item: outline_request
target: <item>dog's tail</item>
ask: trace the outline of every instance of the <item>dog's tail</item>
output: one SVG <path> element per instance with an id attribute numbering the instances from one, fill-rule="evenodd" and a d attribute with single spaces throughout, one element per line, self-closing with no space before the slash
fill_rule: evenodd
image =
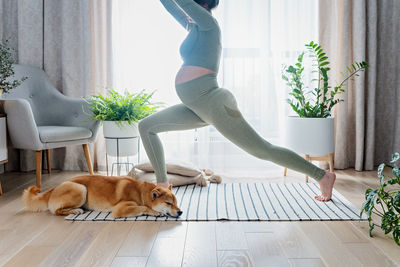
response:
<path id="1" fill-rule="evenodd" d="M 25 189 L 22 195 L 22 201 L 24 204 L 27 210 L 38 212 L 40 211 L 44 211 L 48 209 L 48 202 L 53 189 L 51 189 L 47 191 L 40 195 L 37 194 L 41 191 L 38 187 L 34 186 L 30 186 L 29 188 Z"/>

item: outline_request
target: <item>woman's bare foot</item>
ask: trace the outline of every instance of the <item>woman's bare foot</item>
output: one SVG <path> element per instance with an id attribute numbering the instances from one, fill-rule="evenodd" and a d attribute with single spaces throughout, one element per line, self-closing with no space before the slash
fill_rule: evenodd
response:
<path id="1" fill-rule="evenodd" d="M 166 188 L 170 187 L 169 186 L 169 182 L 158 182 L 157 185 L 158 186 Z"/>
<path id="2" fill-rule="evenodd" d="M 327 201 L 331 200 L 333 187 L 335 182 L 336 176 L 336 175 L 337 174 L 326 171 L 325 174 L 322 179 L 318 181 L 319 185 L 320 185 L 321 195 L 320 195 L 313 197 L 317 200 L 322 201 Z"/>

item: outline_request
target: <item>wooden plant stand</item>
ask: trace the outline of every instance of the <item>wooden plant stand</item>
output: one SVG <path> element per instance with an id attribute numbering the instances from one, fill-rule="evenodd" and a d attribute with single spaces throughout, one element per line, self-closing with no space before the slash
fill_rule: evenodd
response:
<path id="1" fill-rule="evenodd" d="M 334 157 L 334 153 L 333 153 L 323 156 L 316 157 L 312 157 L 307 154 L 303 157 L 310 162 L 315 161 L 322 161 L 327 162 L 329 163 L 330 171 L 330 172 L 334 172 L 334 163 L 333 161 Z M 284 168 L 284 176 L 288 175 L 287 174 L 287 168 Z M 305 179 L 306 182 L 310 181 L 309 180 L 309 178 L 306 174 Z"/>

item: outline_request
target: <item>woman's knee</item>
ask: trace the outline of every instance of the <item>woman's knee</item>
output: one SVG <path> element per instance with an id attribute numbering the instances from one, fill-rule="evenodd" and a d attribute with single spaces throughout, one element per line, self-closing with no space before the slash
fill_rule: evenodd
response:
<path id="1" fill-rule="evenodd" d="M 149 134 L 152 124 L 153 125 L 152 121 L 150 117 L 146 117 L 139 122 L 138 127 L 140 135 L 143 136 L 147 134 Z"/>

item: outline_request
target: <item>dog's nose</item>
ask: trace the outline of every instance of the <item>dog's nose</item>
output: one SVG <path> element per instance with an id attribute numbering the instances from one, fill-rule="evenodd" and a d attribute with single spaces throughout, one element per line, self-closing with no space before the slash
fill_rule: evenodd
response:
<path id="1" fill-rule="evenodd" d="M 183 212 L 181 211 L 179 211 L 177 212 L 178 216 L 181 216 Z"/>

